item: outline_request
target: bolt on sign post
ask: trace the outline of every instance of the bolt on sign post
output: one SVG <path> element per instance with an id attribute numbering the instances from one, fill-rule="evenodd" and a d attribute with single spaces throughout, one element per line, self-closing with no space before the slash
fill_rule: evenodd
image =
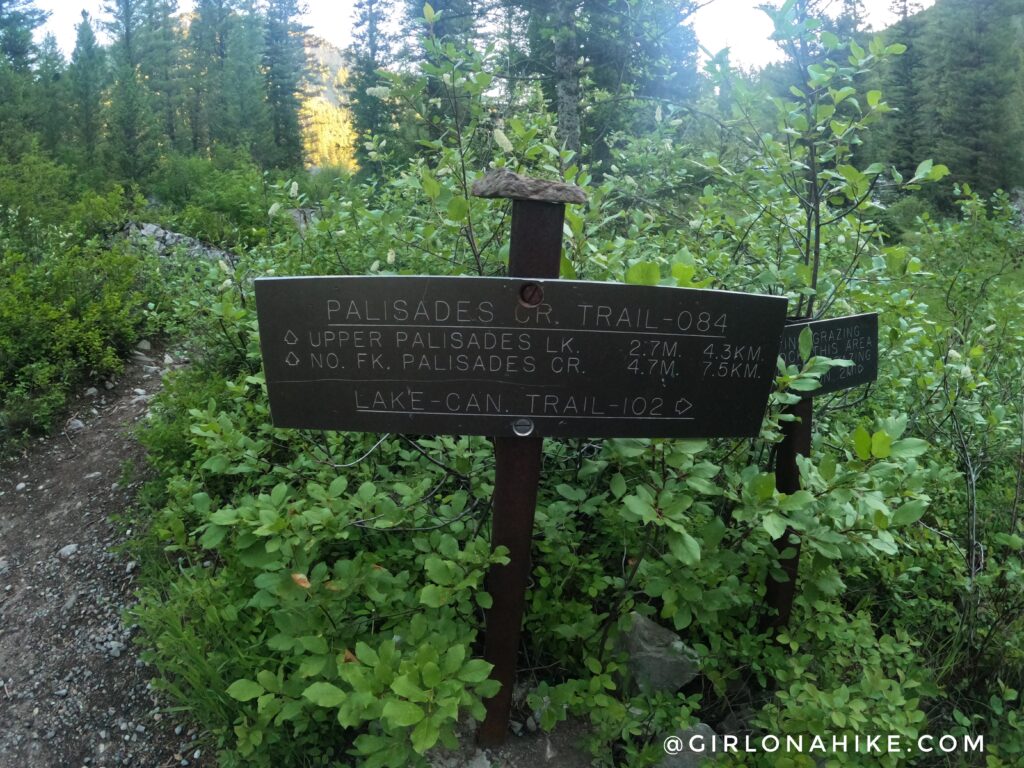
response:
<path id="1" fill-rule="evenodd" d="M 878 319 L 877 312 L 822 320 L 799 319 L 787 321 L 780 351 L 787 365 L 800 365 L 799 336 L 805 327 L 812 331 L 811 355 L 850 360 L 853 366 L 831 368 L 821 379 L 821 387 L 801 394 L 801 401 L 786 410 L 796 419 L 782 424 L 783 439 L 779 444 L 776 455 L 776 488 L 779 493 L 792 494 L 800 489 L 800 476 L 797 456 L 810 456 L 814 397 L 874 381 L 877 375 Z M 793 529 L 788 525 L 782 536 L 774 542 L 780 557 L 779 566 L 787 580 L 780 581 L 769 575 L 766 582 L 765 604 L 768 610 L 762 619 L 762 629 L 780 629 L 788 624 L 796 591 L 801 544 Z"/>
<path id="2" fill-rule="evenodd" d="M 502 277 L 408 277 L 404 276 L 259 278 L 255 284 L 260 340 L 273 424 L 282 427 L 423 434 L 483 435 L 495 437 L 496 468 L 491 545 L 508 547 L 509 563 L 492 568 L 486 583 L 493 602 L 486 619 L 485 658 L 495 666 L 491 676 L 502 684 L 498 694 L 487 701 L 487 715 L 477 737 L 482 745 L 500 744 L 506 737 L 530 560 L 530 548 L 545 437 L 749 437 L 758 435 L 774 379 L 787 305 L 786 298 L 725 291 L 558 280 L 565 203 L 583 203 L 583 191 L 569 185 L 531 179 L 504 170 L 492 172 L 474 185 L 475 196 L 513 199 L 508 276 Z"/>

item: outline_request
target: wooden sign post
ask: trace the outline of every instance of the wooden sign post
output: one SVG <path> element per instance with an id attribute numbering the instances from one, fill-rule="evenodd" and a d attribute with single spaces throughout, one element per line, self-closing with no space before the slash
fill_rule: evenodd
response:
<path id="1" fill-rule="evenodd" d="M 484 659 L 494 665 L 491 676 L 502 685 L 497 694 L 485 702 L 486 716 L 477 733 L 477 742 L 484 747 L 501 745 L 506 740 L 509 723 L 524 608 L 531 567 L 531 545 L 543 450 L 543 437 L 534 437 L 531 419 L 522 419 L 515 437 L 496 437 L 494 447 L 496 459 L 492 525 L 492 549 L 503 545 L 508 549 L 509 563 L 492 566 L 485 583 L 493 602 L 486 615 Z M 557 279 L 559 275 L 565 203 L 585 203 L 585 197 L 579 188 L 558 184 L 524 185 L 519 177 L 509 172 L 487 176 L 472 189 L 475 196 L 513 199 L 508 274 L 512 277 Z M 543 289 L 537 284 L 527 284 L 520 290 L 520 301 L 537 313 L 544 302 Z"/>
<path id="2" fill-rule="evenodd" d="M 487 704 L 487 715 L 477 737 L 482 745 L 500 744 L 506 737 L 524 605 L 544 437 L 756 437 L 773 384 L 785 318 L 786 298 L 724 291 L 558 280 L 564 206 L 585 199 L 578 188 L 499 171 L 474 184 L 474 195 L 513 199 L 508 277 L 311 277 L 259 278 L 255 285 L 261 349 L 273 423 L 280 427 L 425 434 L 475 434 L 495 437 L 496 468 L 491 545 L 509 548 L 509 564 L 492 568 L 486 583 L 494 603 L 487 614 L 485 656 L 502 688 Z"/>
<path id="3" fill-rule="evenodd" d="M 812 355 L 851 360 L 853 366 L 832 368 L 822 377 L 819 389 L 801 394 L 801 401 L 786 411 L 796 419 L 782 423 L 783 440 L 778 445 L 775 464 L 776 488 L 779 493 L 792 494 L 800 489 L 800 475 L 797 456 L 810 456 L 814 397 L 874 381 L 877 376 L 878 317 L 875 313 L 820 320 L 803 319 L 788 321 L 783 336 L 781 353 L 787 365 L 800 365 L 799 336 L 803 328 L 810 328 L 812 335 Z M 801 542 L 789 526 L 774 543 L 780 557 L 779 566 L 785 575 L 785 582 L 769 576 L 766 583 L 765 603 L 769 611 L 762 618 L 762 629 L 778 629 L 788 625 L 796 592 Z"/>

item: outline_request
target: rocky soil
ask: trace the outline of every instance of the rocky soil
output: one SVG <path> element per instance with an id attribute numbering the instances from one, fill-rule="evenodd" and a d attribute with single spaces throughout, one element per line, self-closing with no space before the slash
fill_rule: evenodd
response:
<path id="1" fill-rule="evenodd" d="M 0 768 L 88 768 L 197 766 L 213 764 L 196 741 L 198 730 L 162 712 L 160 703 L 148 686 L 149 676 L 132 641 L 132 631 L 121 623 L 121 613 L 132 599 L 136 564 L 117 550 L 128 534 L 114 522 L 132 503 L 144 474 L 143 448 L 132 438 L 130 429 L 145 415 L 150 397 L 160 385 L 162 371 L 175 361 L 143 343 L 121 379 L 88 390 L 65 423 L 63 431 L 30 447 L 23 454 L 0 465 Z"/>

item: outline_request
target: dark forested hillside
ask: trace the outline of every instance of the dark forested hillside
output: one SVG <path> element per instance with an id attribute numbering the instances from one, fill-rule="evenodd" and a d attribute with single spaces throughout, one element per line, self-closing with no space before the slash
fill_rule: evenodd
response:
<path id="1" fill-rule="evenodd" d="M 907 51 L 885 68 L 880 84 L 891 106 L 898 110 L 880 133 L 881 140 L 873 146 L 874 159 L 891 159 L 904 174 L 911 173 L 914 158 L 941 157 L 954 178 L 987 195 L 998 189 L 1010 189 L 1024 185 L 1024 4 L 1018 0 L 940 0 L 924 11 L 916 11 L 913 3 L 905 0 L 897 5 L 903 18 L 886 32 L 887 39 L 907 45 Z M 946 207 L 952 198 L 948 191 L 936 191 L 935 198 Z"/>

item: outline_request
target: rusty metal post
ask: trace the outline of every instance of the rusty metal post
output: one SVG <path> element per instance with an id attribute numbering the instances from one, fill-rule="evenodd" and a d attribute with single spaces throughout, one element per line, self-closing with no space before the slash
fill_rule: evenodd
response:
<path id="1" fill-rule="evenodd" d="M 811 447 L 813 397 L 805 397 L 798 403 L 787 408 L 786 412 L 796 417 L 796 421 L 782 422 L 783 439 L 779 444 L 775 462 L 776 488 L 779 493 L 793 494 L 800 489 L 800 476 L 797 456 L 810 456 Z M 773 543 L 780 556 L 779 565 L 788 579 L 783 583 L 770 576 L 766 580 L 765 605 L 769 612 L 762 617 L 762 630 L 783 628 L 788 624 L 795 596 L 801 544 L 799 540 L 791 541 L 795 533 L 788 525 L 782 536 Z M 795 553 L 790 557 L 781 558 L 781 554 L 788 548 L 795 548 Z"/>
<path id="2" fill-rule="evenodd" d="M 499 692 L 485 702 L 486 716 L 477 733 L 477 741 L 482 747 L 496 746 L 506 742 L 526 594 L 531 569 L 530 554 L 543 448 L 543 437 L 495 437 L 496 463 L 492 526 L 492 549 L 501 546 L 508 548 L 509 564 L 492 566 L 485 583 L 494 603 L 487 612 L 484 658 L 495 666 L 490 677 L 501 683 Z M 511 277 L 558 278 L 560 269 L 562 232 L 566 202 L 582 202 L 580 189 L 566 185 L 524 178 L 506 171 L 488 175 L 473 191 L 476 196 L 513 198 L 508 272 Z M 525 304 L 534 306 L 542 302 L 542 290 L 527 286 L 521 298 Z"/>

